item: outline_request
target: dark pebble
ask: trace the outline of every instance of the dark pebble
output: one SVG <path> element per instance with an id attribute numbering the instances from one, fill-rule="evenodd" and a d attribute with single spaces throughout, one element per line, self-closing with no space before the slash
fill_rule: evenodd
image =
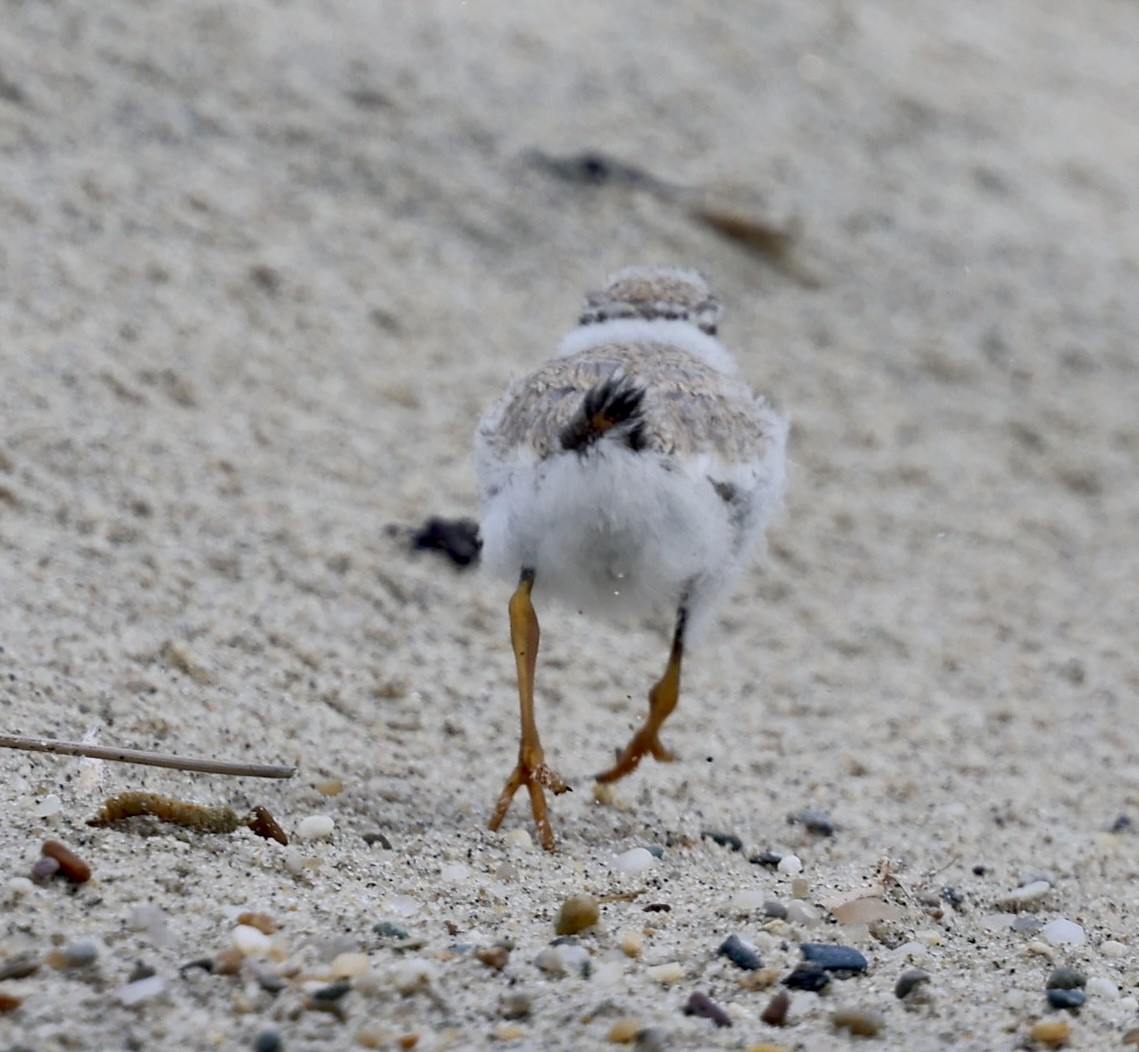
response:
<path id="1" fill-rule="evenodd" d="M 653 857 L 657 859 L 662 859 L 664 855 L 664 849 L 661 845 L 655 844 L 650 844 L 645 847 Z"/>
<path id="2" fill-rule="evenodd" d="M 762 866 L 766 868 L 775 869 L 781 861 L 783 856 L 777 852 L 766 850 L 750 857 L 749 858 L 749 863 Z"/>
<path id="3" fill-rule="evenodd" d="M 854 948 L 831 944 L 804 943 L 799 945 L 805 961 L 814 963 L 831 972 L 859 973 L 867 971 L 868 963 L 863 954 Z"/>
<path id="4" fill-rule="evenodd" d="M 385 921 L 376 924 L 373 928 L 374 933 L 384 938 L 403 939 L 408 939 L 408 931 L 400 925 Z"/>
<path id="5" fill-rule="evenodd" d="M 338 981 L 327 985 L 312 992 L 310 996 L 312 1001 L 324 1004 L 336 1003 L 352 990 L 352 984 L 347 981 Z"/>
<path id="6" fill-rule="evenodd" d="M 667 1032 L 663 1028 L 655 1027 L 647 1027 L 636 1034 L 633 1046 L 634 1052 L 667 1052 L 670 1046 Z"/>
<path id="7" fill-rule="evenodd" d="M 211 957 L 205 957 L 192 960 L 183 964 L 179 968 L 179 974 L 184 975 L 189 971 L 193 969 L 199 968 L 208 973 L 212 973 L 215 968 L 215 959 Z"/>
<path id="8" fill-rule="evenodd" d="M 761 1014 L 761 1020 L 765 1023 L 772 1026 L 783 1026 L 792 1000 L 786 991 L 780 990 L 774 994 Z"/>
<path id="9" fill-rule="evenodd" d="M 762 911 L 764 916 L 780 919 L 786 919 L 788 912 L 786 905 L 777 900 L 768 900 L 763 905 Z"/>
<path id="10" fill-rule="evenodd" d="M 824 811 L 807 809 L 788 816 L 788 821 L 793 824 L 797 823 L 803 825 L 808 833 L 823 837 L 832 837 L 835 832 L 835 827 Z"/>
<path id="11" fill-rule="evenodd" d="M 378 845 L 386 850 L 391 850 L 392 846 L 390 841 L 385 834 L 379 831 L 370 831 L 362 834 L 361 837 L 368 846 L 373 846 Z"/>
<path id="12" fill-rule="evenodd" d="M 275 1030 L 271 1029 L 267 1029 L 258 1033 L 255 1038 L 253 1044 L 254 1052 L 280 1052 L 283 1046 L 279 1033 Z"/>
<path id="13" fill-rule="evenodd" d="M 0 962 L 0 980 L 27 978 L 38 970 L 40 963 L 39 957 L 33 953 L 23 953 L 6 959 Z"/>
<path id="14" fill-rule="evenodd" d="M 948 886 L 941 889 L 941 898 L 956 910 L 960 910 L 965 901 L 963 894 L 958 889 Z"/>
<path id="15" fill-rule="evenodd" d="M 1133 827 L 1133 821 L 1128 815 L 1124 814 L 1117 817 L 1112 824 L 1110 828 L 1110 832 L 1117 834 L 1130 831 Z"/>
<path id="16" fill-rule="evenodd" d="M 981 877 L 985 876 L 988 871 L 988 867 L 983 864 L 977 864 L 972 867 L 972 871 L 974 875 Z"/>
<path id="17" fill-rule="evenodd" d="M 1047 990 L 1047 1000 L 1050 1006 L 1055 1009 L 1066 1009 L 1075 1011 L 1084 1006 L 1086 1002 L 1086 995 L 1083 990 L 1075 989 L 1052 988 Z"/>
<path id="18" fill-rule="evenodd" d="M 1083 973 L 1072 967 L 1061 966 L 1054 969 L 1047 980 L 1046 986 L 1047 990 L 1070 990 L 1082 988 L 1086 985 L 1086 978 Z"/>
<path id="19" fill-rule="evenodd" d="M 643 907 L 643 912 L 650 913 L 655 913 L 659 912 L 666 913 L 671 911 L 672 907 L 667 903 L 657 902 L 655 903 L 649 903 Z"/>
<path id="20" fill-rule="evenodd" d="M 737 936 L 733 934 L 724 941 L 717 950 L 718 954 L 725 956 L 740 968 L 751 972 L 760 969 L 764 963 L 756 950 L 746 944 Z"/>
<path id="21" fill-rule="evenodd" d="M 697 991 L 692 993 L 683 1010 L 685 1015 L 695 1016 L 712 1020 L 717 1028 L 732 1027 L 732 1021 L 725 1011 L 717 1005 L 706 995 L 701 992 Z"/>
<path id="22" fill-rule="evenodd" d="M 930 981 L 930 975 L 921 969 L 912 968 L 904 971 L 897 981 L 895 988 L 895 996 L 899 999 L 904 999 L 911 994 L 914 990 Z"/>
<path id="23" fill-rule="evenodd" d="M 831 981 L 829 973 L 821 965 L 811 962 L 802 962 L 796 966 L 788 976 L 782 980 L 783 984 L 789 988 L 817 992 L 825 988 Z"/>
<path id="24" fill-rule="evenodd" d="M 702 830 L 701 836 L 711 840 L 719 846 L 724 847 L 728 847 L 734 852 L 741 852 L 743 848 L 742 840 L 737 836 L 733 834 L 707 830 Z"/>
<path id="25" fill-rule="evenodd" d="M 152 977 L 156 974 L 156 970 L 152 967 L 140 961 L 135 964 L 127 979 L 128 984 Z"/>
<path id="26" fill-rule="evenodd" d="M 449 557 L 456 566 L 467 567 L 477 562 L 481 548 L 478 523 L 469 518 L 449 519 L 431 516 L 411 538 L 411 545 L 414 550 L 429 550 L 438 551 Z"/>

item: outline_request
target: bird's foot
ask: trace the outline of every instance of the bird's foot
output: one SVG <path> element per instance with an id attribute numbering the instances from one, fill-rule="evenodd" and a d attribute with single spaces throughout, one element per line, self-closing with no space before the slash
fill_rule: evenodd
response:
<path id="1" fill-rule="evenodd" d="M 498 830 L 518 789 L 525 785 L 530 795 L 532 812 L 538 831 L 539 840 L 544 850 L 553 851 L 555 840 L 548 814 L 544 790 L 548 789 L 557 796 L 571 789 L 542 759 L 532 763 L 521 757 L 502 790 L 489 824 L 490 830 Z"/>
<path id="2" fill-rule="evenodd" d="M 657 733 L 641 728 L 633 737 L 623 751 L 619 753 L 615 763 L 612 767 L 595 776 L 597 782 L 612 783 L 626 776 L 635 770 L 644 756 L 650 755 L 659 762 L 672 762 L 676 760 L 676 755 L 662 744 Z"/>

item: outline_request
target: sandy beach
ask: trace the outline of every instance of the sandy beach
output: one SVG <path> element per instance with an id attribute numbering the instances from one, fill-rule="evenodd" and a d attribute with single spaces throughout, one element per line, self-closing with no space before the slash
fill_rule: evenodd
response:
<path id="1" fill-rule="evenodd" d="M 4 3 L 0 46 L 0 732 L 297 767 L 289 780 L 238 778 L 0 749 L 0 1049 L 665 1049 L 1096 1050 L 1139 1043 L 1139 484 L 1139 11 L 1125 0 L 1049 3 L 587 3 L 140 2 Z M 636 262 L 699 267 L 725 304 L 722 334 L 748 380 L 792 419 L 787 497 L 767 545 L 686 665 L 682 700 L 663 735 L 679 754 L 596 794 L 592 779 L 639 723 L 667 652 L 669 623 L 616 627 L 543 602 L 537 714 L 549 759 L 575 790 L 552 802 L 557 851 L 542 852 L 521 796 L 497 833 L 485 824 L 517 752 L 518 714 L 504 587 L 407 539 L 427 518 L 478 516 L 470 444 L 479 416 L 509 382 L 550 355 L 606 272 Z M 143 792 L 243 815 L 264 806 L 289 834 L 287 847 L 244 827 L 216 833 L 146 818 L 90 827 L 106 800 Z M 45 840 L 67 844 L 92 870 L 80 884 L 38 862 Z M 796 970 L 806 943 L 857 949 L 857 967 Z M 558 910 L 576 894 L 595 900 L 597 921 L 558 941 Z"/>

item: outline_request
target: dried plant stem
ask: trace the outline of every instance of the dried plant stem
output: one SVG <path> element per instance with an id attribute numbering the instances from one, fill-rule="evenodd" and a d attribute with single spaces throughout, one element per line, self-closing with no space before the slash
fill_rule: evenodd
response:
<path id="1" fill-rule="evenodd" d="M 144 750 L 16 736 L 0 735 L 0 747 L 73 756 L 78 756 L 108 761 L 139 764 L 180 770 L 241 777 L 257 777 L 283 779 L 293 777 L 297 768 L 290 766 L 257 764 L 243 762 L 183 757 Z"/>

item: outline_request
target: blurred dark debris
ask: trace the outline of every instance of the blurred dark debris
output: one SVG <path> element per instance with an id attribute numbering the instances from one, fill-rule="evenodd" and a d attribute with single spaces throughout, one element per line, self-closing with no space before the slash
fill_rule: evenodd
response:
<path id="1" fill-rule="evenodd" d="M 617 185 L 646 191 L 662 201 L 683 209 L 691 219 L 713 230 L 721 236 L 754 253 L 804 287 L 819 287 L 822 280 L 793 255 L 801 234 L 802 223 L 794 218 L 781 224 L 757 217 L 758 204 L 726 193 L 687 188 L 666 182 L 638 167 L 593 151 L 557 158 L 535 150 L 526 155 L 529 164 L 560 180 L 590 187 Z"/>
<path id="2" fill-rule="evenodd" d="M 466 568 L 477 564 L 481 548 L 481 541 L 477 522 L 468 518 L 450 519 L 432 516 L 420 527 L 409 527 L 394 525 L 387 527 L 387 534 L 405 538 L 413 551 L 436 551 L 448 556 L 456 567 Z"/>
<path id="3" fill-rule="evenodd" d="M 822 837 L 832 837 L 835 833 L 835 826 L 827 814 L 819 810 L 808 809 L 788 815 L 788 822 L 792 824 L 801 824 L 808 833 Z"/>

